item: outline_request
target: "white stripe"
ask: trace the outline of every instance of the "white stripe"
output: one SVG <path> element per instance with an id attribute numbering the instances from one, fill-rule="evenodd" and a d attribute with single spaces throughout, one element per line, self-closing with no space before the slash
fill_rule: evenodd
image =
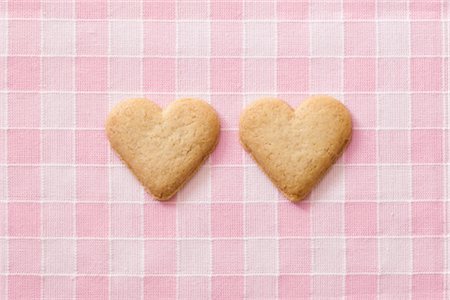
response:
<path id="1" fill-rule="evenodd" d="M 109 232 L 108 244 L 109 255 L 108 260 L 108 293 L 110 300 L 112 297 L 112 283 L 111 274 L 113 273 L 112 264 L 113 266 L 112 258 L 113 260 L 112 245 L 112 238 L 111 240 L 112 232 L 112 202 L 111 198 L 112 192 L 112 182 L 111 178 L 112 174 L 111 169 L 111 165 L 109 162 L 108 167 L 108 211 L 109 209 L 108 218 L 108 228 Z M 111 23 L 109 19 L 107 19 L 107 31 L 108 29 L 107 38 L 107 53 L 106 57 L 109 57 L 111 54 Z M 107 91 L 109 91 L 111 84 L 111 69 L 110 63 L 108 60 L 107 67 Z M 111 95 L 107 92 L 108 110 L 109 112 L 111 109 Z M 112 155 L 111 147 L 108 147 L 107 154 L 108 159 L 110 162 Z M 110 3 L 108 0 L 107 5 L 107 14 L 110 15 L 111 13 L 110 7 Z"/>
<path id="2" fill-rule="evenodd" d="M 9 183 L 7 179 L 5 182 L 6 211 L 4 223 L 5 227 L 4 228 L 8 228 L 9 220 L 9 216 L 8 212 L 9 208 Z M 9 24 L 8 19 L 9 21 L 8 14 L 9 12 L 6 6 L 5 12 L 6 18 L 6 53 L 8 56 L 9 50 Z M 7 274 L 8 276 L 10 271 L 9 250 L 9 238 L 7 237 L 5 238 L 6 242 L 5 248 L 6 258 L 6 268 Z M 8 94 L 5 97 L 5 124 L 8 128 L 9 124 L 8 117 L 8 111 L 9 111 L 8 107 L 9 103 L 8 98 Z M 8 156 L 8 135 L 5 135 L 4 151 L 6 159 Z M 7 281 L 5 284 L 4 296 L 3 294 L 4 299 L 8 299 L 8 294 L 9 294 Z M 4 71 L 4 78 L 7 79 L 8 77 L 8 67 L 6 63 Z M 8 172 L 8 168 L 5 168 L 6 175 L 5 173 L 6 178 L 9 178 Z"/>
<path id="3" fill-rule="evenodd" d="M 343 262 L 344 269 L 344 273 L 342 277 L 342 292 L 341 290 L 342 295 L 346 295 L 346 288 L 347 266 L 347 261 L 346 257 L 347 253 L 347 243 L 345 238 L 343 242 L 345 248 L 344 255 L 344 264 Z M 344 40 L 342 44 L 343 49 L 342 50 L 342 54 L 345 55 L 345 39 L 344 6 L 344 0 L 341 0 L 340 6 L 341 12 L 341 16 L 342 28 L 343 32 L 342 33 L 342 37 Z M 349 94 L 345 92 L 345 65 L 344 56 L 341 59 L 341 85 L 342 95 Z M 345 205 L 342 205 L 342 216 L 343 228 L 345 228 L 346 222 Z M 343 174 L 343 178 L 344 186 L 343 184 L 344 194 L 343 192 L 344 200 L 346 197 L 346 187 L 345 182 L 346 178 L 345 173 L 345 168 Z M 342 100 L 345 105 L 345 97 L 343 97 Z M 344 235 L 345 237 L 345 232 Z"/>
<path id="4" fill-rule="evenodd" d="M 274 77 L 275 95 L 278 96 L 278 67 L 277 58 L 279 57 L 278 48 L 279 44 L 278 35 L 279 34 L 278 29 L 278 0 L 273 0 L 274 20 L 276 20 L 275 27 L 275 35 L 274 42 L 275 51 L 274 66 L 275 64 L 274 73 Z M 280 249 L 279 218 L 279 208 L 277 203 L 275 203 L 275 225 L 277 236 L 276 234 L 277 240 L 277 246 L 276 248 L 277 252 L 277 256 L 276 265 L 277 275 L 275 285 L 275 294 L 278 300 L 280 298 L 279 294 L 280 262 Z M 278 192 L 275 197 L 278 198 Z M 246 184 L 244 181 L 244 185 Z"/>
<path id="5" fill-rule="evenodd" d="M 174 23 L 178 21 L 201 22 L 210 22 L 210 20 L 204 19 L 184 19 L 180 18 L 170 19 L 146 19 L 142 20 L 136 19 L 124 19 L 110 18 L 106 19 L 92 18 L 42 18 L 44 19 L 36 18 L 11 17 L 7 18 L 0 18 L 0 20 L 9 19 L 9 20 L 40 21 L 48 22 L 55 21 L 72 21 L 95 22 L 104 22 L 108 21 L 115 22 L 122 22 L 125 20 L 131 22 L 137 22 L 142 21 L 148 23 Z M 342 21 L 341 19 L 281 19 L 277 20 L 273 19 L 247 19 L 246 22 L 251 23 L 272 23 L 276 22 L 285 23 L 338 23 Z M 388 22 L 441 22 L 441 19 L 413 19 L 410 21 L 406 19 L 398 19 L 380 18 L 379 21 Z M 375 22 L 375 19 L 346 19 L 345 22 L 354 23 L 366 23 Z M 218 22 L 237 23 L 242 22 L 241 20 L 219 19 L 214 19 L 213 22 Z M 378 3 L 383 2 L 393 2 L 391 1 L 378 1 Z M 193 3 L 197 1 L 189 1 Z M 43 2 L 50 2 L 48 1 L 40 1 Z"/>
<path id="6" fill-rule="evenodd" d="M 161 237 L 87 237 L 75 237 L 65 236 L 57 237 L 45 236 L 41 237 L 27 236 L 0 236 L 0 239 L 19 240 L 92 240 L 99 241 L 97 240 L 116 241 L 207 241 L 211 239 L 214 240 L 242 240 L 246 241 L 255 240 L 272 240 L 276 238 L 283 240 L 307 240 L 338 239 L 379 239 L 377 238 L 386 239 L 413 239 L 417 240 L 424 239 L 440 239 L 449 238 L 450 234 L 444 235 L 417 235 L 413 236 L 409 235 L 378 235 L 367 236 L 363 235 L 359 236 L 347 236 L 343 235 L 331 236 L 299 236 L 278 236 L 280 237 L 271 236 L 224 237 L 167 237 L 169 238 Z"/>
<path id="7" fill-rule="evenodd" d="M 108 274 L 82 273 L 0 273 L 0 276 L 37 276 L 60 277 L 139 277 L 140 274 L 127 273 L 121 274 L 114 274 L 106 275 Z M 270 276 L 274 276 L 272 277 L 289 275 L 298 276 L 322 276 L 326 275 L 331 276 L 342 276 L 342 273 L 318 272 L 312 272 L 304 273 L 298 272 L 296 273 L 256 273 L 234 274 L 227 273 L 223 274 L 216 273 L 211 276 L 216 277 L 226 277 L 230 276 L 235 277 L 240 277 L 242 276 L 247 277 Z M 154 273 L 149 273 L 144 275 L 147 277 L 193 277 L 191 278 L 200 277 L 209 277 L 209 274 L 189 274 L 167 273 L 158 274 Z M 381 275 L 407 275 L 411 277 L 414 275 L 450 275 L 450 272 L 445 271 L 446 272 L 391 272 L 381 273 Z M 350 272 L 346 275 L 377 275 L 377 272 Z"/>
<path id="8" fill-rule="evenodd" d="M 72 168 L 81 167 L 95 167 L 93 168 L 103 167 L 107 168 L 112 167 L 119 167 L 124 168 L 127 166 L 124 164 L 75 164 L 51 163 L 33 164 L 20 163 L 16 164 L 0 164 L 0 167 L 74 167 Z M 450 162 L 445 162 L 441 163 L 378 163 L 360 163 L 362 164 L 354 163 L 335 163 L 334 166 L 357 167 L 385 167 L 408 166 L 442 166 L 442 167 L 450 165 Z M 257 167 L 257 164 L 212 164 L 210 168 L 228 168 L 251 167 Z"/>
<path id="9" fill-rule="evenodd" d="M 399 200 L 389 200 L 385 199 L 371 200 L 348 200 L 347 203 L 395 203 L 399 204 L 410 203 L 429 203 L 442 202 L 442 198 L 430 199 L 425 199 L 411 200 L 406 198 Z M 30 204 L 35 203 L 50 204 L 65 204 L 69 203 L 78 204 L 105 204 L 105 201 L 84 201 L 76 202 L 79 200 L 75 199 L 68 199 L 64 201 L 44 200 L 10 200 L 9 203 L 26 203 Z M 114 201 L 113 204 L 133 204 L 156 205 L 160 205 L 160 203 L 153 200 L 149 202 L 145 202 L 142 200 L 137 200 L 135 201 Z M 315 202 L 315 205 L 334 203 L 343 203 L 343 200 L 326 199 L 304 200 L 302 201 L 305 203 Z M 163 204 L 166 205 L 184 205 L 201 204 L 210 205 L 210 203 L 203 201 L 191 201 L 187 202 L 177 201 L 170 201 Z M 262 204 L 281 203 L 285 200 L 278 200 L 268 201 L 264 200 L 260 201 L 250 201 L 247 203 L 258 204 Z M 237 200 L 235 201 L 221 201 L 213 202 L 214 205 L 227 204 L 242 204 L 242 201 Z M 8 201 L 4 199 L 0 199 L 0 204 Z"/>
<path id="10" fill-rule="evenodd" d="M 75 200 L 72 206 L 72 220 L 74 245 L 75 261 L 74 266 L 76 275 L 78 272 L 78 254 L 76 217 L 77 215 L 76 205 L 77 199 L 73 199 Z M 76 161 L 76 141 L 77 113 L 77 100 L 75 96 L 73 102 L 73 120 L 75 127 L 73 130 L 73 161 Z M 72 23 L 73 27 L 73 44 L 75 56 L 77 54 L 77 22 L 75 19 Z M 76 89 L 76 61 L 75 57 L 72 60 L 72 89 Z M 73 280 L 72 293 L 73 291 L 72 299 L 75 300 L 77 299 L 77 280 Z M 75 18 L 76 14 L 76 8 L 77 0 L 72 0 L 72 14 Z M 74 180 L 75 198 L 76 196 L 77 176 L 76 171 L 73 177 Z"/>
<path id="11" fill-rule="evenodd" d="M 375 3 L 375 16 L 376 20 L 375 25 L 375 54 L 376 58 L 375 69 L 375 90 L 378 91 L 378 77 L 379 73 L 378 64 L 380 56 L 379 53 L 379 32 L 378 11 L 378 5 L 379 4 Z M 380 239 L 378 234 L 379 232 L 379 221 L 380 217 L 379 213 L 380 209 L 379 206 L 379 202 L 377 202 L 376 207 L 376 227 L 377 233 L 376 246 L 377 252 L 377 277 L 380 277 L 381 270 L 380 257 Z M 376 172 L 376 198 L 378 199 L 380 195 L 380 171 L 377 163 Z M 375 139 L 376 143 L 376 162 L 380 161 L 379 146 L 379 131 L 377 127 Z M 375 102 L 376 118 L 376 125 L 378 128 L 379 116 L 380 114 L 378 94 L 376 94 Z M 377 280 L 376 295 L 376 299 L 379 299 L 380 289 L 380 280 Z"/>
<path id="12" fill-rule="evenodd" d="M 35 94 L 39 93 L 44 94 L 75 94 L 79 95 L 88 94 L 105 94 L 107 93 L 113 95 L 132 95 L 139 91 L 128 90 L 126 91 L 85 91 L 63 90 L 8 90 L 2 89 L 0 93 L 13 94 L 25 94 L 30 93 Z M 322 91 L 321 94 L 344 95 L 373 95 L 377 94 L 382 95 L 423 95 L 427 94 L 436 95 L 442 94 L 445 95 L 449 91 L 436 90 L 438 91 L 398 91 L 395 90 L 391 91 L 379 91 L 375 92 L 359 91 L 347 91 L 343 92 L 339 91 Z M 261 97 L 261 95 L 272 95 L 274 91 L 263 91 L 241 92 L 233 92 L 210 92 L 210 95 L 245 95 Z M 277 95 L 300 95 L 298 96 L 306 97 L 310 93 L 293 91 L 283 92 L 279 91 Z M 145 94 L 152 95 L 173 95 L 173 92 L 157 91 L 145 91 Z M 194 95 L 192 91 L 179 91 L 175 94 L 178 98 L 180 94 L 184 98 Z"/>
<path id="13" fill-rule="evenodd" d="M 141 18 L 140 23 L 142 28 L 141 29 L 142 37 L 141 35 L 140 55 L 141 53 L 140 62 L 140 93 L 144 96 L 144 64 L 143 60 L 144 52 L 144 48 L 145 40 L 144 42 L 145 35 L 144 30 L 145 32 L 144 24 L 143 19 L 144 21 L 144 15 L 143 0 L 140 3 L 140 16 Z M 141 246 L 142 250 L 141 261 L 141 273 L 140 284 L 141 292 L 140 294 L 141 300 L 144 300 L 144 294 L 145 296 L 144 290 L 145 260 L 145 244 L 142 240 Z M 140 211 L 141 215 L 140 223 L 141 227 L 140 236 L 144 238 L 145 216 L 145 212 L 144 207 L 145 203 L 144 198 L 145 200 L 145 190 L 140 188 Z"/>
<path id="14" fill-rule="evenodd" d="M 0 127 L 0 130 L 44 130 L 42 131 L 49 130 L 65 130 L 70 131 L 74 130 L 81 131 L 102 131 L 106 129 L 102 127 L 85 128 L 81 127 L 21 127 Z M 368 130 L 391 131 L 395 131 L 402 130 L 400 131 L 409 130 L 449 130 L 450 127 L 353 127 L 353 130 Z M 221 128 L 220 131 L 238 131 L 240 128 Z"/>
<path id="15" fill-rule="evenodd" d="M 40 55 L 32 54 L 14 54 L 13 57 L 37 57 L 52 58 L 56 57 L 69 58 L 137 58 L 157 58 L 165 59 L 169 58 L 176 59 L 203 59 L 207 60 L 212 59 L 280 59 L 298 59 L 302 58 L 309 59 L 334 59 L 357 58 L 361 58 L 365 59 L 372 58 L 397 59 L 401 58 L 405 59 L 416 58 L 438 58 L 438 59 L 450 57 L 450 55 L 413 55 L 409 56 L 389 55 L 382 55 L 378 56 L 370 55 L 313 55 L 282 56 L 270 55 L 246 55 L 238 56 L 234 55 L 226 56 L 184 55 L 175 56 L 173 55 L 118 55 L 113 54 L 109 55 L 100 55 L 102 54 L 93 55 L 79 54 L 81 55 L 58 54 L 44 54 Z M 7 55 L 0 55 L 0 57 L 7 57 Z"/>
<path id="16" fill-rule="evenodd" d="M 409 216 L 408 220 L 409 232 L 413 233 L 412 228 L 412 210 L 413 194 L 411 189 L 411 200 L 409 204 Z M 411 235 L 409 239 L 409 246 L 411 250 L 409 253 L 410 256 L 409 259 L 411 270 L 409 271 L 413 271 L 413 236 Z M 411 131 L 407 131 L 407 135 L 410 145 L 407 150 L 409 155 L 409 163 L 412 164 L 412 138 Z M 408 102 L 409 107 L 408 114 L 409 119 L 408 121 L 409 127 L 412 127 L 412 115 L 411 117 L 412 109 L 412 104 L 411 97 L 409 97 Z M 409 42 L 408 48 L 409 52 L 408 55 L 411 55 L 412 52 L 411 47 L 411 22 L 409 22 L 408 25 L 408 44 Z M 412 299 L 413 278 L 410 275 L 409 282 L 409 299 Z M 411 12 L 409 3 L 407 3 L 407 20 L 411 21 L 410 16 Z M 412 190 L 413 172 L 412 167 L 410 167 L 410 187 Z M 408 90 L 411 90 L 411 74 L 408 74 Z M 411 64 L 408 60 L 408 72 L 411 73 Z"/>

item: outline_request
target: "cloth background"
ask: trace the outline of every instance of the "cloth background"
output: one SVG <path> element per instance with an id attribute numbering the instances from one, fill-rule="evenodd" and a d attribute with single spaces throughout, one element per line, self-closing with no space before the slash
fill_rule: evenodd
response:
<path id="1" fill-rule="evenodd" d="M 448 204 L 449 168 L 449 3 L 445 1 L 180 1 L 0 1 L 0 298 L 16 299 L 213 299 L 264 298 L 437 299 L 450 297 Z M 308 94 L 329 94 L 343 101 L 354 116 L 354 134 L 349 148 L 307 200 L 295 205 L 283 198 L 239 146 L 237 127 L 239 115 L 244 106 L 261 96 L 278 96 L 296 107 Z M 179 97 L 200 97 L 211 103 L 221 116 L 221 141 L 211 158 L 174 200 L 163 204 L 152 200 L 110 149 L 104 133 L 104 121 L 109 109 L 121 99 L 144 96 L 164 106 Z"/>

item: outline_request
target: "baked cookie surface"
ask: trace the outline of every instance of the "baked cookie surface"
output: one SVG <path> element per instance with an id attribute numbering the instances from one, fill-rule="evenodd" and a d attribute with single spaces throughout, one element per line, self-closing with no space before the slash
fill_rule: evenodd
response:
<path id="1" fill-rule="evenodd" d="M 297 109 L 293 110 L 287 103 L 275 98 L 264 98 L 256 101 L 248 106 L 241 115 L 239 127 L 240 140 L 242 145 L 283 194 L 292 201 L 297 201 L 306 197 L 311 191 L 314 186 L 322 177 L 340 155 L 351 138 L 352 126 L 351 116 L 349 112 L 341 102 L 329 96 L 314 96 L 305 100 Z"/>
<path id="2" fill-rule="evenodd" d="M 220 129 L 219 119 L 214 109 L 207 103 L 201 100 L 185 98 L 174 101 L 164 110 L 154 103 L 146 99 L 132 99 L 123 101 L 113 108 L 106 120 L 106 133 L 112 147 L 150 194 L 160 200 L 165 200 L 170 198 L 191 178 L 213 150 L 218 140 Z"/>

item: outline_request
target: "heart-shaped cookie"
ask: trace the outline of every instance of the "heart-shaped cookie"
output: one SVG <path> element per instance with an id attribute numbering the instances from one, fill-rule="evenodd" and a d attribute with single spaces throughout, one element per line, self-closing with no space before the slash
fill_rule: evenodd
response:
<path id="1" fill-rule="evenodd" d="M 316 184 L 340 155 L 351 137 L 352 125 L 350 113 L 343 104 L 330 96 L 316 96 L 306 99 L 295 111 L 286 103 L 278 99 L 272 98 L 261 99 L 251 104 L 243 113 L 240 120 L 239 132 L 242 145 L 277 187 L 292 201 L 297 201 L 305 198 Z"/>
<path id="2" fill-rule="evenodd" d="M 106 132 L 112 147 L 119 155 L 146 189 L 156 198 L 160 200 L 166 200 L 173 196 L 193 175 L 214 149 L 217 143 L 220 130 L 219 119 L 214 109 L 204 101 L 195 99 L 181 99 L 172 103 L 164 110 L 154 103 L 145 99 L 131 99 L 119 103 L 110 113 L 106 122 Z"/>

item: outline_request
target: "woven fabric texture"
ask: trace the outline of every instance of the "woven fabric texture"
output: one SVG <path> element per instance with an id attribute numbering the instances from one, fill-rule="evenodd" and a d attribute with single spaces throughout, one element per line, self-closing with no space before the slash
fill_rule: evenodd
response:
<path id="1" fill-rule="evenodd" d="M 449 178 L 449 59 L 450 5 L 447 0 L 387 1 L 380 0 L 260 1 L 112 1 L 11 1 L 0 0 L 0 299 L 301 299 L 347 298 L 352 299 L 442 299 L 450 297 Z M 283 198 L 240 146 L 237 131 L 239 114 L 245 106 L 261 96 L 277 96 L 295 107 L 311 94 L 329 94 L 341 100 L 353 114 L 354 134 L 346 152 L 307 199 L 296 205 Z M 145 96 L 163 106 L 180 97 L 199 97 L 209 102 L 220 114 L 222 130 L 218 147 L 200 171 L 171 202 L 162 203 L 152 200 L 110 148 L 104 133 L 104 121 L 110 108 L 122 99 Z"/>

